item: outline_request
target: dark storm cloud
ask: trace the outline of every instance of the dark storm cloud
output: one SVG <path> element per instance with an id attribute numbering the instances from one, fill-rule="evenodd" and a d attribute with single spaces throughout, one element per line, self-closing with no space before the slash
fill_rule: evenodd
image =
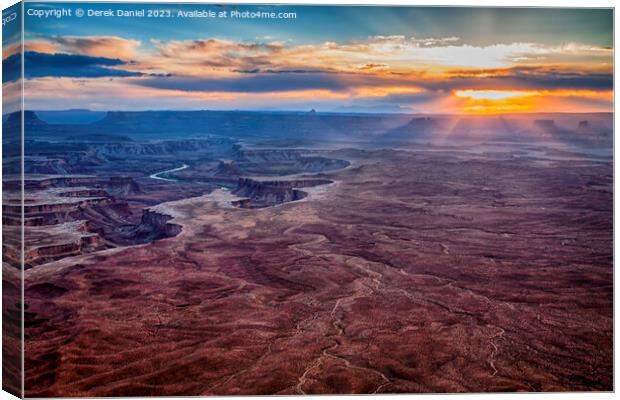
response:
<path id="1" fill-rule="evenodd" d="M 584 74 L 562 73 L 553 72 L 546 75 L 518 75 L 511 78 L 513 82 L 534 88 L 539 87 L 544 87 L 550 89 L 581 89 L 604 90 L 611 90 L 613 87 L 613 74 Z"/>
<path id="2" fill-rule="evenodd" d="M 24 58 L 26 78 L 57 77 L 92 78 L 103 77 L 131 77 L 144 75 L 141 73 L 112 68 L 113 67 L 128 65 L 125 61 L 110 58 L 71 54 L 66 54 L 62 53 L 52 54 L 33 52 L 24 52 Z M 15 65 L 19 66 L 20 58 L 20 54 L 15 54 L 3 60 L 3 81 L 16 79 L 14 72 L 16 69 L 19 76 L 19 70 L 15 68 Z M 4 70 L 10 71 L 8 79 L 4 77 Z"/>
<path id="3" fill-rule="evenodd" d="M 150 78 L 136 81 L 137 84 L 149 87 L 170 90 L 178 90 L 192 92 L 222 92 L 245 93 L 260 93 L 284 91 L 293 91 L 315 89 L 321 89 L 335 91 L 342 91 L 351 87 L 350 83 L 336 74 L 314 73 L 288 73 L 268 74 L 246 74 L 240 77 L 211 79 L 188 77 L 182 77 Z"/>
<path id="4" fill-rule="evenodd" d="M 597 73 L 586 73 L 582 74 L 562 72 L 535 68 L 515 68 L 506 75 L 500 75 L 481 77 L 461 75 L 457 74 L 447 79 L 434 81 L 432 80 L 420 81 L 419 85 L 430 90 L 449 90 L 478 88 L 546 90 L 562 89 L 587 90 L 613 90 L 613 74 Z"/>
<path id="5" fill-rule="evenodd" d="M 431 92 L 449 92 L 453 90 L 468 89 L 552 90 L 556 89 L 593 90 L 611 90 L 613 86 L 613 74 L 585 74 L 569 73 L 535 68 L 511 69 L 506 73 L 487 76 L 470 76 L 457 74 L 443 79 L 426 78 L 422 76 L 383 76 L 362 74 L 336 73 L 321 71 L 295 70 L 274 72 L 270 71 L 245 71 L 234 77 L 220 78 L 207 78 L 176 76 L 152 77 L 135 81 L 135 84 L 153 88 L 194 92 L 263 93 L 270 92 L 312 90 L 322 89 L 337 92 L 352 90 L 361 87 L 371 87 L 394 86 L 423 88 Z M 423 95 L 416 95 L 423 99 Z"/>
<path id="6" fill-rule="evenodd" d="M 417 93 L 401 93 L 391 94 L 383 96 L 378 99 L 375 97 L 360 97 L 358 101 L 371 101 L 376 102 L 380 101 L 381 103 L 390 104 L 388 103 L 397 104 L 406 104 L 410 105 L 417 104 L 424 104 L 430 101 L 436 100 L 442 97 L 444 95 L 440 92 L 435 92 L 427 91 L 429 92 Z"/>
<path id="7" fill-rule="evenodd" d="M 2 63 L 2 83 L 8 82 L 15 81 L 19 79 L 21 75 L 21 53 L 16 53 L 4 59 Z"/>

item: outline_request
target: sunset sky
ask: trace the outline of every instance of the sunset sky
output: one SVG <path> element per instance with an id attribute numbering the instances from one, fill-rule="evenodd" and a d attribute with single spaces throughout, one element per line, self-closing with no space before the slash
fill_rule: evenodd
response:
<path id="1" fill-rule="evenodd" d="M 25 16 L 26 108 L 38 110 L 84 108 L 95 110 L 190 109 L 310 110 L 344 112 L 466 113 L 561 112 L 613 111 L 613 26 L 611 10 L 361 7 L 241 6 L 235 10 L 268 11 L 296 13 L 296 19 L 63 17 L 49 19 Z M 230 12 L 234 6 L 172 5 L 149 6 L 153 8 L 189 11 L 198 9 Z M 85 9 L 149 9 L 146 5 L 90 4 L 80 5 Z M 64 8 L 78 9 L 77 4 L 26 3 L 26 9 L 42 10 Z M 13 61 L 15 50 L 5 41 L 3 56 L 5 66 Z M 9 86 L 14 78 L 5 72 L 4 84 Z"/>

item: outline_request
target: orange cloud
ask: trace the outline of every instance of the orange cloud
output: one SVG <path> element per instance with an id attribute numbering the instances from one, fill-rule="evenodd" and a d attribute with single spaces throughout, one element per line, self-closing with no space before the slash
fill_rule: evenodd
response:
<path id="1" fill-rule="evenodd" d="M 115 78 L 76 79 L 70 78 L 39 78 L 25 82 L 25 105 L 27 109 L 34 109 L 41 108 L 38 104 L 45 104 L 51 101 L 57 109 L 84 107 L 94 110 L 127 109 L 134 109 L 189 108 L 187 107 L 220 109 L 233 108 L 253 108 L 257 104 L 279 104 L 283 106 L 317 100 L 318 99 L 340 101 L 352 98 L 350 93 L 337 93 L 326 90 L 303 90 L 253 93 L 209 92 L 191 92 L 167 89 L 156 89 L 132 84 L 128 84 L 128 80 Z M 141 78 L 130 78 L 136 80 Z M 114 107 L 109 106 L 114 103 Z"/>
<path id="2" fill-rule="evenodd" d="M 579 65 L 597 63 L 611 65 L 613 50 L 607 48 L 575 43 L 553 46 L 531 43 L 512 43 L 477 46 L 459 44 L 459 38 L 411 38 L 396 36 L 374 36 L 363 40 L 343 43 L 327 42 L 294 46 L 279 42 L 262 43 L 256 42 L 237 42 L 219 39 L 209 39 L 165 42 L 153 41 L 162 58 L 174 60 L 176 72 L 195 75 L 216 71 L 315 70 L 346 72 L 385 73 L 430 70 L 440 75 L 455 69 L 485 69 L 487 74 L 498 74 L 501 70 L 517 66 L 539 66 L 557 63 Z M 154 58 L 149 61 L 161 63 Z"/>
<path id="3" fill-rule="evenodd" d="M 425 90 L 421 88 L 410 86 L 375 86 L 373 87 L 360 87 L 355 89 L 355 94 L 359 96 L 366 97 L 383 97 L 395 94 L 415 94 L 424 92 Z"/>
<path id="4" fill-rule="evenodd" d="M 24 43 L 24 50 L 42 53 L 54 53 L 58 51 L 60 46 L 57 44 L 48 41 L 42 40 L 31 40 Z M 21 43 L 16 43 L 3 48 L 3 60 L 10 56 L 18 53 L 22 51 Z"/>
<path id="5" fill-rule="evenodd" d="M 274 41 L 266 42 L 240 42 L 222 39 L 177 40 L 164 42 L 153 40 L 148 48 L 139 41 L 112 36 L 56 37 L 43 41 L 28 41 L 25 48 L 44 53 L 63 52 L 101 57 L 131 60 L 123 69 L 146 74 L 169 74 L 173 77 L 145 76 L 144 80 L 133 78 L 106 80 L 89 79 L 35 80 L 31 81 L 31 93 L 39 99 L 52 98 L 61 94 L 73 99 L 91 99 L 94 108 L 102 107 L 95 98 L 107 99 L 112 104 L 146 96 L 163 100 L 159 108 L 172 104 L 181 104 L 183 98 L 191 105 L 206 101 L 205 107 L 219 101 L 218 107 L 228 104 L 232 107 L 247 105 L 272 106 L 279 102 L 326 101 L 365 99 L 371 101 L 398 102 L 399 107 L 416 111 L 489 113 L 546 111 L 609 111 L 614 103 L 610 90 L 597 90 L 610 86 L 613 50 L 586 44 L 571 43 L 555 46 L 532 43 L 508 43 L 485 46 L 474 46 L 462 43 L 459 38 L 415 38 L 396 36 L 374 36 L 361 40 L 340 43 L 330 42 L 296 45 Z M 244 84 L 262 85 L 262 81 L 275 82 L 266 92 L 248 89 Z M 147 80 L 161 82 L 167 85 L 146 84 Z M 184 79 L 190 82 L 183 87 L 176 83 Z M 288 90 L 292 83 L 307 82 L 293 85 L 297 90 Z M 222 83 L 217 85 L 203 83 L 208 81 Z"/>
<path id="6" fill-rule="evenodd" d="M 136 57 L 139 57 L 138 49 L 141 44 L 139 40 L 127 39 L 114 36 L 60 36 L 45 40 L 26 40 L 24 44 L 25 51 L 30 51 L 49 54 L 58 53 L 64 53 L 79 54 L 97 57 L 118 58 L 125 60 L 131 60 Z M 18 43 L 9 47 L 3 49 L 3 54 L 4 58 L 12 54 L 18 53 L 22 48 Z"/>
<path id="7" fill-rule="evenodd" d="M 141 43 L 141 41 L 113 36 L 60 36 L 52 38 L 52 43 L 58 46 L 61 51 L 65 52 L 81 54 L 92 56 L 111 58 L 119 58 L 125 60 L 131 60 L 137 56 L 137 50 Z"/>

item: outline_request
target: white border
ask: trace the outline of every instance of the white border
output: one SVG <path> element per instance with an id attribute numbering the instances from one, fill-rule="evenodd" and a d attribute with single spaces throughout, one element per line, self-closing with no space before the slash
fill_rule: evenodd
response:
<path id="1" fill-rule="evenodd" d="M 481 7 L 548 7 L 571 8 L 615 8 L 614 0 L 522 0 L 518 1 L 510 0 L 499 1 L 487 0 L 447 0 L 443 1 L 431 0 L 390 0 L 386 1 L 374 0 L 295 0 L 289 1 L 273 0 L 269 1 L 253 0 L 221 1 L 211 1 L 187 0 L 183 1 L 165 0 L 132 0 L 128 3 L 193 3 L 238 4 L 288 4 L 311 5 L 370 5 L 387 6 L 391 5 L 418 6 L 458 6 Z M 480 398 L 492 400 L 529 398 L 528 399 L 541 397 L 552 400 L 561 399 L 608 399 L 615 398 L 615 393 L 578 393 L 568 392 L 564 393 L 523 394 L 515 393 L 500 394 L 424 395 L 381 395 L 380 399 L 391 400 L 411 399 L 421 396 L 430 396 L 434 399 L 453 399 L 456 395 L 460 399 L 473 399 Z M 615 293 L 619 283 L 618 275 L 614 273 L 614 388 L 618 388 L 618 375 L 615 370 L 619 360 L 618 353 L 615 349 L 617 334 L 618 310 L 615 303 Z M 330 396 L 321 396 L 321 398 L 331 400 L 347 398 L 353 399 L 357 396 Z M 617 244 L 618 234 L 614 229 L 614 261 L 618 254 Z M 7 400 L 16 398 L 6 392 L 0 391 L 0 400 Z M 2 9 L 9 7 L 17 1 L 0 0 Z M 618 198 L 614 195 L 614 228 L 618 207 Z M 260 396 L 235 396 L 236 399 L 254 399 L 265 398 Z M 618 165 L 614 161 L 614 194 L 616 189 L 615 184 L 615 179 L 619 171 Z M 614 62 L 614 89 L 616 86 L 617 66 Z M 278 399 L 296 399 L 300 396 L 279 396 Z M 618 132 L 618 121 L 614 115 L 614 132 Z M 616 154 L 619 146 L 618 141 L 614 141 L 614 154 Z M 618 31 L 614 30 L 614 45 L 618 40 Z M 98 1 L 64 1 L 65 2 L 86 3 Z M 188 397 L 168 397 L 174 399 L 180 399 Z M 152 399 L 146 398 L 134 397 L 133 399 Z M 218 399 L 224 397 L 212 397 Z"/>

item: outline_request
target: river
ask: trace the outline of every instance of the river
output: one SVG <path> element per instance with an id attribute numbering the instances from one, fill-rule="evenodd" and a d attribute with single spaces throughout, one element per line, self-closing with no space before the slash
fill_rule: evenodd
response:
<path id="1" fill-rule="evenodd" d="M 177 180 L 175 179 L 171 179 L 162 177 L 159 175 L 162 175 L 179 171 L 186 169 L 189 167 L 187 164 L 183 164 L 182 166 L 175 168 L 155 173 L 149 176 L 150 178 L 155 179 L 171 182 L 176 182 Z"/>

